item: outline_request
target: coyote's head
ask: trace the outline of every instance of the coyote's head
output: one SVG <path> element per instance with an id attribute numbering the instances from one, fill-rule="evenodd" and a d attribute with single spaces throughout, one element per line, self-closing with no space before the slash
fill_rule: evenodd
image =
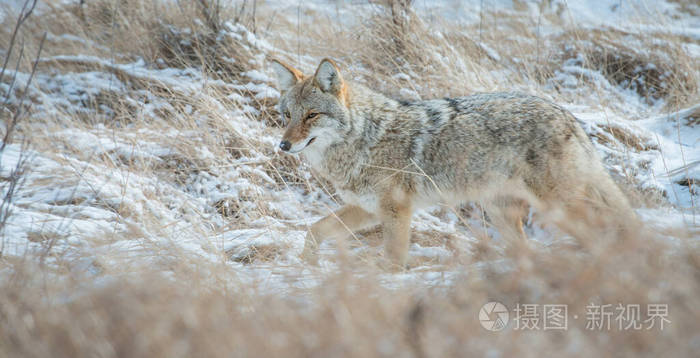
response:
<path id="1" fill-rule="evenodd" d="M 312 77 L 305 77 L 301 72 L 277 60 L 273 60 L 273 66 L 277 74 L 279 87 L 282 94 L 279 103 L 279 110 L 285 121 L 287 128 L 280 143 L 280 149 L 292 153 L 298 153 L 310 146 L 316 147 L 320 149 L 341 140 L 349 119 L 347 104 L 347 88 L 335 63 L 329 59 L 323 59 Z"/>

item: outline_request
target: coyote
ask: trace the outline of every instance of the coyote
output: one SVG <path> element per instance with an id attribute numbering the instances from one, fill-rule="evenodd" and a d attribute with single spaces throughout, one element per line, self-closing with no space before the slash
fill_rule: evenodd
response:
<path id="1" fill-rule="evenodd" d="M 311 226 L 306 238 L 303 257 L 314 261 L 320 240 L 347 236 L 354 232 L 381 223 L 386 255 L 392 263 L 401 267 L 405 266 L 409 245 L 411 216 L 414 209 L 440 203 L 452 205 L 468 202 L 480 202 L 501 235 L 524 236 L 521 219 L 527 214 L 525 202 L 539 210 L 562 208 L 565 214 L 583 205 L 604 207 L 621 212 L 631 212 L 626 198 L 605 170 L 590 140 L 570 112 L 544 99 L 520 93 L 487 93 L 461 97 L 408 102 L 391 99 L 362 85 L 345 80 L 333 59 L 323 59 L 312 76 L 305 76 L 298 70 L 278 60 L 272 60 L 280 90 L 279 110 L 288 125 L 278 147 L 287 153 L 299 153 L 315 171 L 331 182 L 346 205 Z"/>

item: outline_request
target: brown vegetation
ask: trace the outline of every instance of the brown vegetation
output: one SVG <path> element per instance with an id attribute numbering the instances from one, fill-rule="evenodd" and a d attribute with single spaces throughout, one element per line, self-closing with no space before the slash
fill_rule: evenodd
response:
<path id="1" fill-rule="evenodd" d="M 549 240 L 510 241 L 488 235 L 488 218 L 475 206 L 437 208 L 431 217 L 443 224 L 457 216 L 450 232 L 437 230 L 431 220 L 415 220 L 423 225 L 413 228 L 414 243 L 450 253 L 444 258 L 413 256 L 408 273 L 390 274 L 377 267 L 378 227 L 336 244 L 321 268 L 295 261 L 295 246 L 281 237 L 306 228 L 271 204 L 284 199 L 306 217 L 328 212 L 336 198 L 330 185 L 309 172 L 297 158 L 278 155 L 272 148 L 281 128 L 272 97 L 259 96 L 245 85 L 250 81 L 242 72 L 264 69 L 266 57 L 283 57 L 309 73 L 319 57 L 336 57 L 350 77 L 402 98 L 462 95 L 478 90 L 528 90 L 557 101 L 575 100 L 579 104 L 615 112 L 614 98 L 588 81 L 579 82 L 581 91 L 571 95 L 548 83 L 567 60 L 582 57 L 581 67 L 600 72 L 612 85 L 636 91 L 639 96 L 678 109 L 697 103 L 700 65 L 679 46 L 685 38 L 664 33 L 664 45 L 618 31 L 586 31 L 561 24 L 562 36 L 541 36 L 530 18 L 484 11 L 479 26 L 441 22 L 440 35 L 404 0 L 376 3 L 360 25 L 335 24 L 312 11 L 299 15 L 299 25 L 252 0 L 225 7 L 217 1 L 176 1 L 89 0 L 84 2 L 50 2 L 40 15 L 34 14 L 21 33 L 26 54 L 37 53 L 43 31 L 50 32 L 38 70 L 43 77 L 98 72 L 123 84 L 48 109 L 51 98 L 61 94 L 53 87 L 27 92 L 27 100 L 37 106 L 17 128 L 36 153 L 66 165 L 59 172 L 43 173 L 29 182 L 26 190 L 90 188 L 93 194 L 57 199 L 42 208 L 69 224 L 91 213 L 71 209 L 109 208 L 110 231 L 95 236 L 47 231 L 40 222 L 26 239 L 40 248 L 18 257 L 0 253 L 0 357 L 267 357 L 385 356 L 446 357 L 483 356 L 690 356 L 697 352 L 700 327 L 700 250 L 697 226 L 662 228 L 641 223 L 625 230 L 614 230 L 618 216 L 592 219 L 586 211 L 574 217 L 544 219 L 570 222 L 572 236 L 552 231 Z M 479 326 L 478 311 L 488 301 L 500 301 L 512 310 L 523 303 L 568 305 L 569 323 L 567 331 L 505 330 L 493 333 Z M 663 329 L 619 330 L 587 330 L 586 307 L 591 304 L 668 304 L 670 323 Z M 658 150 L 652 142 L 618 126 L 598 126 L 597 143 L 618 153 Z M 192 69 L 210 83 L 191 90 L 149 75 L 138 76 L 119 65 L 139 59 L 152 69 Z M 69 132 L 90 133 L 110 144 L 120 142 L 166 149 L 141 157 L 116 149 L 84 150 Z M 257 229 L 274 240 L 231 248 L 218 236 L 231 229 Z M 258 190 L 221 189 L 223 196 L 198 195 L 207 180 L 222 187 L 239 180 Z M 276 54 L 251 42 L 246 27 L 274 46 Z M 0 27 L 0 48 L 7 48 L 11 34 L 8 17 Z M 633 193 L 661 207 L 656 194 L 632 186 Z M 178 242 L 201 238 L 201 250 L 188 252 Z M 129 189 L 155 177 L 141 188 L 135 200 L 124 200 Z M 161 111 L 146 114 L 143 109 L 151 102 L 164 103 Z M 18 66 L 27 73 L 33 63 L 25 56 Z M 697 191 L 697 177 L 680 184 Z M 112 183 L 123 192 L 100 191 Z M 691 114 L 687 125 L 695 125 L 700 116 Z"/>

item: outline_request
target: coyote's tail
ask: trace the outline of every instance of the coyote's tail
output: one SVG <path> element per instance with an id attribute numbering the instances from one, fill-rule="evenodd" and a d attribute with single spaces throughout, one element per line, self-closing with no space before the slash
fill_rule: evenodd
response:
<path id="1" fill-rule="evenodd" d="M 588 183 L 586 190 L 588 198 L 592 203 L 594 208 L 602 214 L 608 214 L 613 215 L 619 220 L 632 220 L 637 217 L 627 197 L 610 175 L 606 173 L 596 178 L 595 183 Z"/>

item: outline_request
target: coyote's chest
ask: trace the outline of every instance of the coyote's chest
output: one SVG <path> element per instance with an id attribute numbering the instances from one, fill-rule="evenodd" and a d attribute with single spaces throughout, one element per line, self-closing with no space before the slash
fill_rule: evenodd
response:
<path id="1" fill-rule="evenodd" d="M 361 167 L 366 166 L 364 156 L 345 145 L 333 145 L 323 148 L 309 148 L 301 154 L 303 159 L 315 170 L 327 179 L 334 183 L 334 185 L 344 187 L 356 182 L 361 173 Z"/>
<path id="2" fill-rule="evenodd" d="M 335 147 L 322 151 L 315 150 L 303 152 L 303 159 L 316 171 L 332 183 L 337 192 L 345 203 L 358 206 L 369 212 L 376 212 L 379 205 L 378 197 L 374 191 L 374 187 L 370 184 L 373 180 L 368 180 L 366 173 L 361 169 L 365 166 L 366 158 L 358 152 L 351 150 L 345 150 L 346 148 Z"/>

